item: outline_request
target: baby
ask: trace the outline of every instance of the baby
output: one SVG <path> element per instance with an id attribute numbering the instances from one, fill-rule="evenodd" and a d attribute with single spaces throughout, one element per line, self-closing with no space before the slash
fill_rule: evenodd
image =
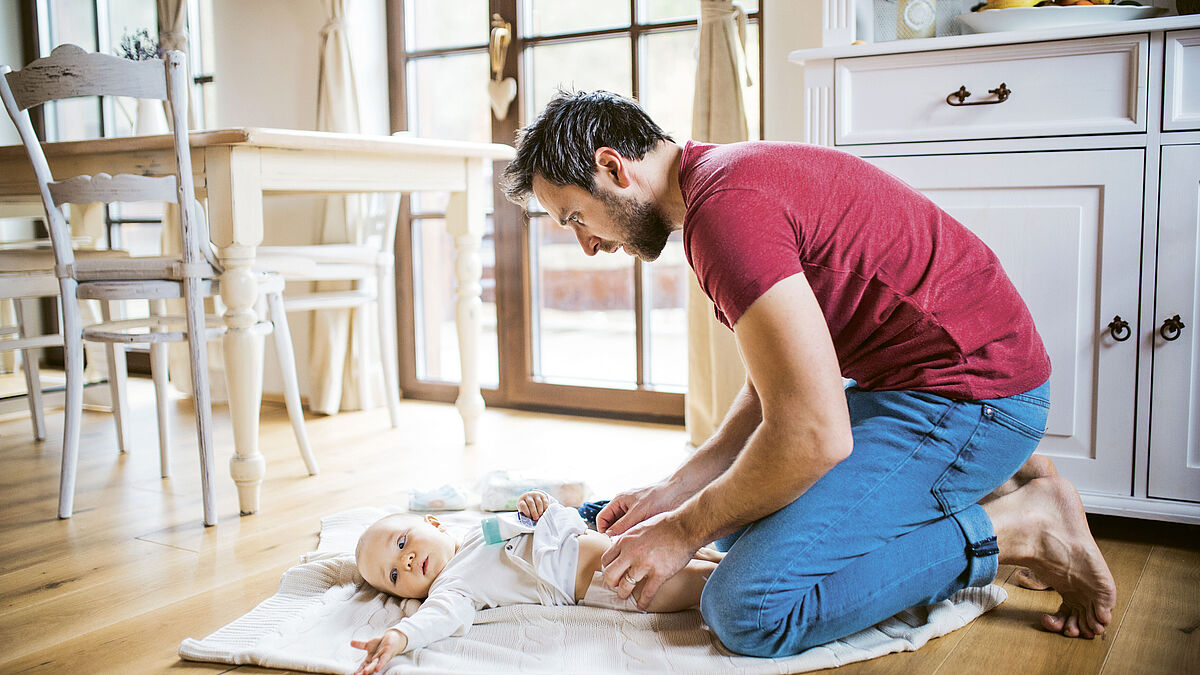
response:
<path id="1" fill-rule="evenodd" d="M 482 526 L 469 529 L 462 540 L 456 539 L 433 515 L 393 514 L 374 522 L 359 539 L 355 562 L 362 577 L 375 589 L 398 597 L 424 600 L 419 609 L 373 640 L 350 642 L 353 647 L 368 651 L 355 675 L 380 672 L 395 655 L 422 647 L 441 638 L 465 634 L 472 624 L 477 610 L 514 604 L 581 605 L 636 611 L 640 586 L 624 601 L 602 580 L 601 557 L 610 544 L 609 536 L 589 530 L 576 510 L 564 506 L 542 491 L 530 491 L 519 497 L 517 511 L 537 524 L 497 544 L 487 544 Z M 671 612 L 697 607 L 705 581 L 715 568 L 722 554 L 703 548 L 687 566 L 663 585 L 647 609 L 652 612 Z"/>

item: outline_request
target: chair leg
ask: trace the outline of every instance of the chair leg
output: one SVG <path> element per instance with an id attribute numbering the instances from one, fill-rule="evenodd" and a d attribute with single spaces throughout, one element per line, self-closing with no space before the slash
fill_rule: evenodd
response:
<path id="1" fill-rule="evenodd" d="M 62 464 L 60 479 L 59 518 L 68 518 L 72 516 L 82 412 L 83 363 L 82 329 L 76 297 L 76 280 L 63 277 L 60 281 L 62 316 L 62 332 L 64 340 L 64 358 L 66 373 L 66 391 Z"/>
<path id="2" fill-rule="evenodd" d="M 200 462 L 205 526 L 214 526 L 217 522 L 213 477 L 215 473 L 213 452 L 211 399 L 207 361 L 206 329 L 203 299 L 199 286 L 199 279 L 187 278 L 184 283 L 188 341 Z"/>
<path id="3" fill-rule="evenodd" d="M 169 383 L 168 344 L 160 342 L 151 342 L 150 347 L 151 370 L 155 388 L 160 457 L 161 478 L 168 478 L 171 472 L 170 459 L 170 416 L 169 411 L 170 401 L 168 393 Z M 160 300 L 151 301 L 151 315 L 162 317 L 165 313 L 165 302 Z"/>
<path id="4" fill-rule="evenodd" d="M 36 441 L 42 441 L 46 439 L 44 408 L 38 360 L 40 349 L 21 349 L 22 362 L 27 388 L 27 395 L 33 426 L 34 434 Z M 27 299 L 15 298 L 14 303 L 19 337 L 28 337 L 24 322 L 24 306 Z"/>
<path id="5" fill-rule="evenodd" d="M 379 270 L 376 275 L 377 291 L 377 319 L 379 334 L 379 346 L 384 368 L 385 396 L 387 402 L 392 428 L 400 428 L 398 369 L 397 341 L 393 268 L 388 267 Z"/>
<path id="6" fill-rule="evenodd" d="M 117 430 L 118 446 L 121 453 L 127 452 L 131 448 L 129 433 L 129 417 L 130 410 L 127 397 L 127 366 L 124 346 L 113 343 L 106 343 L 105 348 L 108 367 L 108 376 L 111 401 Z M 101 317 L 104 322 L 112 320 L 110 302 L 101 301 Z"/>
<path id="7" fill-rule="evenodd" d="M 301 454 L 310 475 L 316 475 L 320 472 L 307 436 L 297 377 L 292 340 L 281 293 L 268 293 L 267 298 L 268 308 L 270 319 L 274 325 L 274 340 L 280 369 L 284 383 L 286 406 Z"/>

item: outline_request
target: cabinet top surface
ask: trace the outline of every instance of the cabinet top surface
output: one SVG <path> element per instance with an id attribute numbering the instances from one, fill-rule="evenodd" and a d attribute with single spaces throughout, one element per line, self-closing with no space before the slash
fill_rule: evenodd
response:
<path id="1" fill-rule="evenodd" d="M 1056 27 L 1036 30 L 983 33 L 920 39 L 897 40 L 868 44 L 831 46 L 796 50 L 789 53 L 788 61 L 802 65 L 807 61 L 942 50 L 1111 35 L 1200 28 L 1200 14 L 1194 14 L 1109 23 Z"/>

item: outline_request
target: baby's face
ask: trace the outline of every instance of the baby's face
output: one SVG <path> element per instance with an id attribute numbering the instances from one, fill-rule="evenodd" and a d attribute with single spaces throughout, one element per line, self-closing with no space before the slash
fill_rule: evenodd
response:
<path id="1" fill-rule="evenodd" d="M 399 597 L 421 599 L 428 597 L 430 587 L 457 550 L 457 542 L 432 515 L 421 517 L 410 514 L 396 514 L 382 519 L 371 525 L 360 539 L 356 557 L 357 568 L 364 579 L 375 588 Z"/>

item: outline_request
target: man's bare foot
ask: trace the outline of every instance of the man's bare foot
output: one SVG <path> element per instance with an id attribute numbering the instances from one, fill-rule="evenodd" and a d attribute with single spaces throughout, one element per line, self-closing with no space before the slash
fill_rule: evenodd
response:
<path id="1" fill-rule="evenodd" d="M 1031 480 L 1016 490 L 990 502 L 984 507 L 991 518 L 995 528 L 1001 563 L 1023 565 L 1031 568 L 1039 580 L 1049 583 L 1061 594 L 1063 601 L 1056 613 L 1043 615 L 1042 624 L 1045 629 L 1071 637 L 1080 636 L 1090 638 L 1103 634 L 1111 619 L 1116 600 L 1116 587 L 1110 571 L 1090 532 L 1077 492 L 1067 480 L 1059 476 L 1049 476 Z"/>
<path id="2" fill-rule="evenodd" d="M 727 554 L 706 546 L 701 548 L 693 555 L 693 559 L 705 561 L 719 564 Z"/>
<path id="3" fill-rule="evenodd" d="M 979 505 L 984 505 L 993 500 L 1013 492 L 1033 479 L 1059 475 L 1051 459 L 1034 453 L 1027 461 L 1015 474 L 985 497 L 979 501 Z"/>

